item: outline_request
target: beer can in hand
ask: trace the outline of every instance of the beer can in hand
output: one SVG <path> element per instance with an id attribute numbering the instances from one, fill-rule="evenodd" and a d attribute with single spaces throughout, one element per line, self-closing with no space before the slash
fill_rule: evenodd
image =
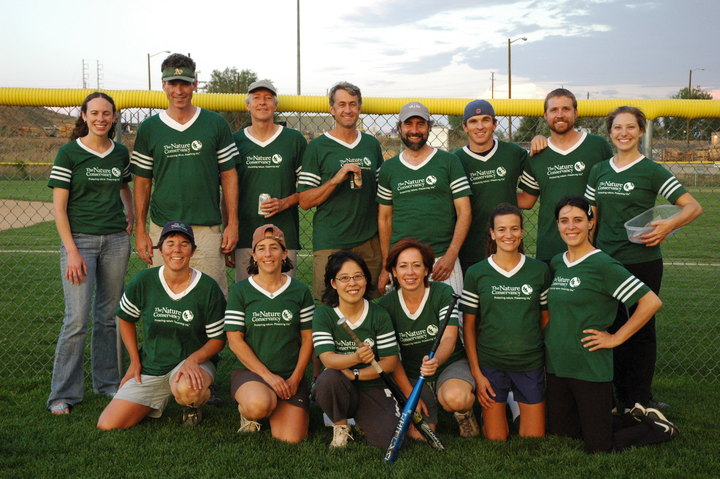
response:
<path id="1" fill-rule="evenodd" d="M 267 213 L 262 210 L 262 203 L 270 199 L 272 195 L 265 193 L 263 193 L 259 195 L 258 209 L 258 214 L 264 217 Z"/>

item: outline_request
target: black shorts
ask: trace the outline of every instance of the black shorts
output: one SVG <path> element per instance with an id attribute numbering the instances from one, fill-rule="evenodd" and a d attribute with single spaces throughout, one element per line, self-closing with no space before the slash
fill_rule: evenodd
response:
<path id="1" fill-rule="evenodd" d="M 248 370 L 236 369 L 231 372 L 231 394 L 234 399 L 236 391 L 244 384 L 253 381 L 262 383 L 272 390 L 272 387 L 257 374 Z M 278 396 L 278 401 L 285 401 L 295 406 L 300 407 L 306 410 L 309 410 L 310 399 L 309 396 L 309 389 L 305 378 L 303 378 L 298 386 L 296 394 L 287 399 L 283 399 Z"/>

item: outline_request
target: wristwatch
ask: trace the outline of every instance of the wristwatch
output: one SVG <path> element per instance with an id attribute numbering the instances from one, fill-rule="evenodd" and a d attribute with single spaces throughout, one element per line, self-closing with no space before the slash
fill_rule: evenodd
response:
<path id="1" fill-rule="evenodd" d="M 356 368 L 352 370 L 354 377 L 353 382 L 359 381 L 359 370 Z"/>

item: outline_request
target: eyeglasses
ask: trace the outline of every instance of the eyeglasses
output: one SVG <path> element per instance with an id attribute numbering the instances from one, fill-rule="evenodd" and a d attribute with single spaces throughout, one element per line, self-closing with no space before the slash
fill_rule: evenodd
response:
<path id="1" fill-rule="evenodd" d="M 351 276 L 352 275 L 347 275 L 347 274 L 339 276 L 334 279 L 342 283 L 349 283 L 351 279 L 355 282 L 358 283 L 364 280 L 365 280 L 365 275 L 360 273 L 355 274 Z"/>

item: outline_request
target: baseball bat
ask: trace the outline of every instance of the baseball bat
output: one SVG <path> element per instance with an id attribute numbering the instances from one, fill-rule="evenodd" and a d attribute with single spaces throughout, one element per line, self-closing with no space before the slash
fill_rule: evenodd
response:
<path id="1" fill-rule="evenodd" d="M 425 381 L 425 376 L 421 373 L 404 407 L 393 435 L 390 441 L 384 457 L 385 462 L 389 463 L 393 463 L 399 454 L 400 448 L 409 426 L 409 420 L 415 410 L 420 398 L 420 394 Z M 431 347 L 428 357 L 432 360 L 439 345 L 447 325 L 454 309 L 459 296 L 453 293 L 453 298 L 442 321 L 441 321 L 437 335 Z"/>
<path id="2" fill-rule="evenodd" d="M 430 427 L 419 412 L 415 412 L 412 417 L 413 423 L 426 440 L 430 446 L 436 449 L 444 450 L 445 448 L 436 433 Z M 393 395 L 401 408 L 406 404 L 407 399 L 400 388 L 383 370 L 379 363 L 373 358 L 371 365 L 377 372 Z M 355 343 L 359 347 L 367 345 L 362 342 L 347 322 L 345 318 L 341 317 L 337 322 L 345 331 Z"/>

